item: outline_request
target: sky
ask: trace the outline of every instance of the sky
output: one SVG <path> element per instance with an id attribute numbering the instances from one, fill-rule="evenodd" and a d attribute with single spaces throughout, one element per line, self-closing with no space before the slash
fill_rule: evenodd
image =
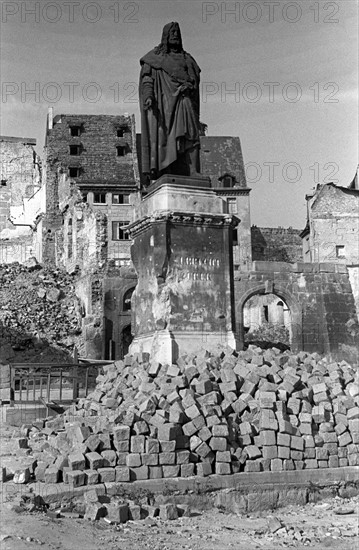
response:
<path id="1" fill-rule="evenodd" d="M 258 226 L 304 228 L 306 220 L 306 196 L 319 184 L 332 182 L 347 187 L 355 174 L 358 163 L 358 108 L 357 89 L 358 13 L 356 0 L 319 1 L 303 0 L 242 0 L 235 2 L 205 2 L 201 0 L 143 0 L 129 1 L 101 0 L 7 1 L 1 0 L 1 135 L 37 138 L 37 152 L 42 156 L 48 107 L 52 106 L 55 114 L 135 114 L 137 131 L 141 129 L 137 93 L 140 58 L 160 42 L 163 26 L 170 21 L 179 21 L 184 47 L 196 60 L 201 69 L 201 121 L 208 125 L 208 136 L 240 136 L 248 185 L 251 189 L 251 222 Z"/>

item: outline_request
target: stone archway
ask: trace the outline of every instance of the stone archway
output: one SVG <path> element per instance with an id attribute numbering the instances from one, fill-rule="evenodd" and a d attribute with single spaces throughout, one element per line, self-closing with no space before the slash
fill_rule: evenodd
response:
<path id="1" fill-rule="evenodd" d="M 246 303 L 252 296 L 259 295 L 273 294 L 285 303 L 286 303 L 290 311 L 291 319 L 291 337 L 290 346 L 292 351 L 296 352 L 303 349 L 302 324 L 302 311 L 300 305 L 286 289 L 277 284 L 258 283 L 250 289 L 249 289 L 237 299 L 236 308 L 236 332 L 240 348 L 243 348 L 244 344 L 244 307 Z"/>

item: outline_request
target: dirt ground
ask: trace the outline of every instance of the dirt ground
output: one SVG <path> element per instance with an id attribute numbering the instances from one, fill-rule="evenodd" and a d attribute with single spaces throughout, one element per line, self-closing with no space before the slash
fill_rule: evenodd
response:
<path id="1" fill-rule="evenodd" d="M 19 507 L 19 496 L 9 490 L 9 481 L 2 484 L 0 550 L 32 550 L 41 547 L 47 550 L 146 550 L 251 550 L 257 549 L 274 550 L 281 548 L 312 549 L 359 550 L 358 525 L 359 497 L 355 496 L 349 499 L 330 498 L 303 506 L 290 506 L 276 510 L 248 515 L 229 514 L 217 509 L 206 511 L 191 510 L 191 517 L 184 517 L 170 521 L 150 518 L 140 521 L 131 521 L 117 526 L 109 524 L 103 518 L 97 521 L 91 521 L 77 517 L 50 517 L 47 512 L 28 512 Z M 21 458 L 15 454 L 12 437 L 17 435 L 17 430 L 2 423 L 0 455 L 2 465 L 8 468 Z M 22 493 L 32 488 L 30 484 L 22 487 Z"/>

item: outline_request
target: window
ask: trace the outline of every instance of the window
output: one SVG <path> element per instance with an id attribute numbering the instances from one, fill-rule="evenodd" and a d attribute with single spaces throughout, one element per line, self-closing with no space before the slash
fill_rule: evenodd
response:
<path id="1" fill-rule="evenodd" d="M 70 134 L 72 137 L 76 137 L 80 136 L 81 132 L 81 127 L 79 126 L 71 126 L 70 129 Z"/>
<path id="2" fill-rule="evenodd" d="M 115 221 L 113 222 L 112 223 L 112 240 L 129 240 L 129 234 L 124 231 L 126 230 L 122 229 L 122 227 L 127 225 L 131 222 L 127 221 Z"/>
<path id="3" fill-rule="evenodd" d="M 117 137 L 124 137 L 125 133 L 129 132 L 128 131 L 128 127 L 120 127 L 122 128 L 117 128 Z"/>
<path id="4" fill-rule="evenodd" d="M 88 194 L 85 192 L 83 192 L 82 195 L 82 200 L 83 202 L 87 202 L 87 200 Z"/>
<path id="5" fill-rule="evenodd" d="M 237 212 L 237 205 L 236 198 L 227 198 L 228 208 L 228 212 L 234 214 L 238 213 Z"/>
<path id="6" fill-rule="evenodd" d="M 7 180 L 5 179 L 1 179 L 1 186 L 6 186 L 7 184 Z"/>
<path id="7" fill-rule="evenodd" d="M 70 145 L 69 147 L 70 155 L 74 155 L 76 156 L 80 155 L 80 145 Z"/>
<path id="8" fill-rule="evenodd" d="M 80 174 L 80 168 L 78 167 L 69 167 L 69 177 L 78 177 Z"/>
<path id="9" fill-rule="evenodd" d="M 94 193 L 93 197 L 93 203 L 96 204 L 106 204 L 106 193 Z"/>
<path id="10" fill-rule="evenodd" d="M 68 224 L 68 257 L 69 259 L 72 257 L 73 253 L 73 234 L 72 219 L 69 219 Z"/>
<path id="11" fill-rule="evenodd" d="M 225 177 L 224 175 L 222 182 L 223 180 L 223 187 L 232 187 L 233 185 L 233 180 L 234 180 L 233 176 L 227 175 Z"/>
<path id="12" fill-rule="evenodd" d="M 339 258 L 345 258 L 345 246 L 343 245 L 337 245 L 336 248 L 336 257 Z"/>
<path id="13" fill-rule="evenodd" d="M 123 300 L 123 311 L 130 311 L 131 309 L 131 298 L 134 291 L 134 288 L 131 288 L 125 292 Z"/>
<path id="14" fill-rule="evenodd" d="M 125 156 L 126 152 L 126 147 L 124 146 L 116 146 L 117 152 L 117 157 L 118 155 L 120 157 Z"/>
<path id="15" fill-rule="evenodd" d="M 131 196 L 128 194 L 113 194 L 112 197 L 112 204 L 130 204 L 129 197 Z"/>

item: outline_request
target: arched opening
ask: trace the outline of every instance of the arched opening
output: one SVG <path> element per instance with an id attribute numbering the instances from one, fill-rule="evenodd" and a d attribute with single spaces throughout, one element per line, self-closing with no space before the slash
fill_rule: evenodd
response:
<path id="1" fill-rule="evenodd" d="M 300 308 L 289 295 L 276 289 L 271 293 L 265 292 L 265 288 L 261 285 L 245 294 L 239 302 L 237 312 L 239 340 L 242 346 L 246 347 L 250 344 L 254 344 L 263 348 L 274 347 L 278 347 L 281 349 L 291 349 L 295 351 L 302 349 L 301 340 L 302 340 L 301 317 Z"/>
<path id="2" fill-rule="evenodd" d="M 122 331 L 122 336 L 121 340 L 122 346 L 122 357 L 124 357 L 129 351 L 129 347 L 133 339 L 132 333 L 131 330 L 131 325 L 127 325 Z"/>
<path id="3" fill-rule="evenodd" d="M 131 299 L 135 288 L 134 287 L 129 289 L 125 292 L 123 299 L 123 311 L 131 311 Z"/>

